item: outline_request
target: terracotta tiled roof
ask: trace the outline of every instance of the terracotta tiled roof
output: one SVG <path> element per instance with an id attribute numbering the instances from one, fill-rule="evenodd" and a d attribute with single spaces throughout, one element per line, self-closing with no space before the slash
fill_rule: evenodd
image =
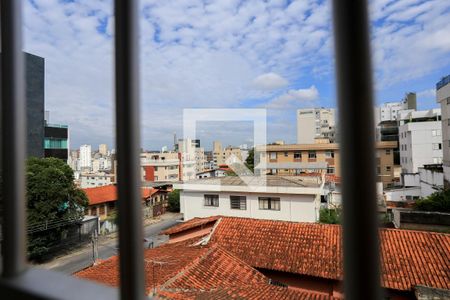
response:
<path id="1" fill-rule="evenodd" d="M 87 188 L 83 189 L 87 196 L 89 201 L 89 205 L 94 205 L 102 203 L 117 201 L 117 185 L 106 185 L 98 187 L 91 188 Z M 154 188 L 142 188 L 142 199 L 148 198 L 155 194 L 159 190 Z"/>
<path id="2" fill-rule="evenodd" d="M 220 216 L 211 216 L 213 217 L 203 218 L 194 218 L 185 222 L 179 224 L 161 232 L 160 234 L 165 235 L 169 235 L 188 230 L 194 228 L 203 226 L 216 221 L 216 220 L 220 218 Z"/>
<path id="3" fill-rule="evenodd" d="M 151 249 L 145 251 L 146 290 L 147 294 L 156 294 L 158 298 L 171 299 L 228 299 L 233 298 L 248 299 L 335 299 L 329 296 L 311 292 L 297 290 L 271 285 L 268 278 L 258 271 L 225 250 L 216 245 L 200 246 L 192 246 L 190 242 L 178 243 Z M 79 272 L 75 276 L 113 286 L 118 286 L 118 257 L 113 257 L 95 266 Z"/>
<path id="4" fill-rule="evenodd" d="M 343 280 L 343 251 L 341 241 L 342 232 L 340 226 L 334 225 L 289 222 L 240 218 L 223 217 L 212 236 L 211 241 L 217 243 L 249 264 L 254 267 L 269 269 L 338 280 Z M 380 229 L 380 235 L 382 259 L 382 285 L 387 288 L 408 291 L 418 284 L 436 288 L 450 289 L 450 234 L 392 229 Z"/>
<path id="5" fill-rule="evenodd" d="M 202 256 L 207 251 L 209 247 L 187 247 L 185 242 L 169 244 L 155 248 L 145 250 L 144 254 L 146 281 L 146 290 L 149 294 L 155 287 L 161 285 L 174 276 L 188 264 Z M 114 256 L 94 266 L 81 271 L 75 274 L 75 276 L 82 278 L 117 287 L 119 286 L 118 257 Z"/>

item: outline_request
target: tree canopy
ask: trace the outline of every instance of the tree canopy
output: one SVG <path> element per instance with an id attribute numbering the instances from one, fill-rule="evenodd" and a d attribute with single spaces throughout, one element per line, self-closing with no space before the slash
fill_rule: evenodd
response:
<path id="1" fill-rule="evenodd" d="M 178 189 L 174 189 L 173 191 L 169 193 L 168 197 L 168 210 L 172 212 L 179 212 L 180 210 L 180 192 Z"/>
<path id="2" fill-rule="evenodd" d="M 253 173 L 254 169 L 254 148 L 253 148 L 249 150 L 248 157 L 246 159 L 246 163 L 245 163 L 248 169 L 250 169 Z"/>
<path id="3" fill-rule="evenodd" d="M 436 192 L 425 198 L 417 201 L 416 200 L 415 207 L 416 210 L 427 211 L 446 212 L 450 212 L 450 189 L 445 189 Z"/>
<path id="4" fill-rule="evenodd" d="M 27 217 L 29 234 L 28 249 L 31 258 L 38 258 L 49 251 L 51 247 L 60 241 L 62 236 L 69 225 L 81 220 L 84 215 L 84 210 L 88 204 L 88 200 L 84 192 L 74 184 L 74 177 L 72 169 L 60 159 L 52 158 L 29 158 L 27 162 Z"/>

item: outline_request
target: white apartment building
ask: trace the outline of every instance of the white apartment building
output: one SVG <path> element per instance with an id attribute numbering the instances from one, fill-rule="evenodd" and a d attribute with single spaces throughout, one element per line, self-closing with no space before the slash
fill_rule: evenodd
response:
<path id="1" fill-rule="evenodd" d="M 206 217 L 219 215 L 263 219 L 303 222 L 314 222 L 318 221 L 320 205 L 321 183 L 319 177 L 316 182 L 311 181 L 305 182 L 300 179 L 286 178 L 278 176 L 267 176 L 265 182 L 263 177 L 249 176 L 245 177 L 228 176 L 194 180 L 181 184 L 174 184 L 174 189 L 180 189 L 180 207 L 186 221 L 196 217 Z"/>
<path id="2" fill-rule="evenodd" d="M 419 167 L 430 164 L 438 164 L 442 163 L 443 152 L 442 147 L 442 134 L 440 117 L 441 113 L 440 109 L 433 109 L 426 111 L 404 111 L 399 114 L 399 134 L 400 162 L 403 173 L 417 173 Z"/>
<path id="3" fill-rule="evenodd" d="M 436 98 L 438 103 L 440 103 L 441 107 L 442 116 L 441 120 L 442 128 L 442 138 L 443 160 L 444 185 L 450 188 L 450 74 L 440 80 L 436 85 Z"/>
<path id="4" fill-rule="evenodd" d="M 313 144 L 316 138 L 322 138 L 327 137 L 332 139 L 335 131 L 335 109 L 325 108 L 313 108 L 309 109 L 301 109 L 297 110 L 297 144 Z"/>
<path id="5" fill-rule="evenodd" d="M 80 146 L 80 152 L 79 157 L 80 161 L 80 165 L 79 165 L 81 169 L 85 168 L 86 169 L 91 169 L 92 165 L 92 156 L 91 145 L 84 145 Z"/>
<path id="6" fill-rule="evenodd" d="M 380 122 L 389 121 L 394 121 L 398 120 L 398 116 L 397 116 L 400 111 L 407 110 L 417 110 L 416 97 L 416 93 L 407 93 L 402 101 L 396 102 L 388 102 L 384 103 L 380 106 L 375 108 L 375 121 L 377 126 Z"/>
<path id="7" fill-rule="evenodd" d="M 102 173 L 89 173 L 81 174 L 80 177 L 80 187 L 83 188 L 89 188 L 102 186 L 107 185 L 109 185 L 113 183 L 113 175 L 109 174 L 107 174 L 100 172 Z"/>

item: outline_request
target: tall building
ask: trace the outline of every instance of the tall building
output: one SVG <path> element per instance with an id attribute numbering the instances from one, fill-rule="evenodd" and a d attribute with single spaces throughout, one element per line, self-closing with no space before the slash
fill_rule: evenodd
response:
<path id="1" fill-rule="evenodd" d="M 335 109 L 323 108 L 314 108 L 310 109 L 301 109 L 297 110 L 297 144 L 313 144 L 316 138 L 322 138 L 326 137 L 331 139 L 333 142 L 333 138 L 335 129 Z"/>
<path id="2" fill-rule="evenodd" d="M 91 145 L 83 145 L 81 146 L 80 147 L 80 152 L 79 156 L 80 158 L 80 168 L 83 169 L 91 169 L 92 165 L 92 158 Z"/>
<path id="3" fill-rule="evenodd" d="M 442 116 L 441 120 L 442 128 L 442 136 L 443 158 L 444 186 L 450 188 L 450 74 L 440 80 L 436 85 L 436 98 L 438 103 L 440 103 Z"/>
<path id="4" fill-rule="evenodd" d="M 398 114 L 400 149 L 400 162 L 402 169 L 402 173 L 417 173 L 420 167 L 431 164 L 438 164 L 442 163 L 443 152 L 442 150 L 441 109 L 433 109 L 426 111 L 404 111 Z"/>
<path id="5" fill-rule="evenodd" d="M 108 153 L 108 148 L 106 144 L 100 144 L 99 147 L 99 153 L 104 156 L 106 156 Z"/>
<path id="6" fill-rule="evenodd" d="M 26 110 L 27 126 L 26 130 L 27 146 L 27 150 L 26 152 L 27 156 L 40 157 L 38 158 L 44 157 L 44 106 L 45 100 L 44 96 L 45 74 L 45 63 L 44 58 L 29 53 L 25 53 L 25 72 L 26 80 L 25 84 L 26 92 L 25 94 L 26 98 Z M 0 136 L 0 142 L 2 140 Z"/>
<path id="7" fill-rule="evenodd" d="M 394 149 L 394 161 L 395 165 L 401 165 L 400 159 L 399 136 L 399 114 L 404 113 L 415 111 L 417 108 L 416 97 L 416 93 L 406 93 L 405 97 L 402 101 L 396 102 L 387 102 L 378 107 L 375 108 L 375 117 L 376 137 L 377 141 L 397 141 L 398 148 Z"/>
<path id="8" fill-rule="evenodd" d="M 53 157 L 61 159 L 67 162 L 69 154 L 69 130 L 67 125 L 63 125 L 53 124 L 46 123 L 45 127 L 44 136 L 45 136 L 44 143 L 44 157 Z"/>

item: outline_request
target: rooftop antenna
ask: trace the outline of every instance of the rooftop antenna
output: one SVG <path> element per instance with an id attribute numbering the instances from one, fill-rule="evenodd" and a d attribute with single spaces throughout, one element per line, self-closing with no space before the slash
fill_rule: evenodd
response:
<path id="1" fill-rule="evenodd" d="M 177 141 L 176 132 L 174 132 L 173 137 L 174 138 L 173 143 L 174 147 L 174 151 L 177 151 Z"/>

